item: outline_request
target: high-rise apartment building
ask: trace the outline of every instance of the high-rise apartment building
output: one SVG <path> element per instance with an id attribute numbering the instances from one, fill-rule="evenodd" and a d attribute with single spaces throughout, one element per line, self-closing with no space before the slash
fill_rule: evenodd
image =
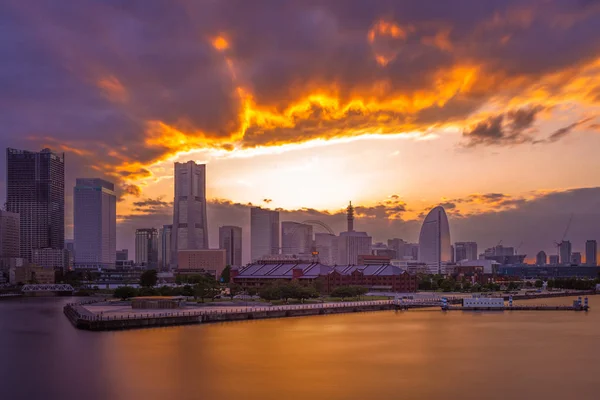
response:
<path id="1" fill-rule="evenodd" d="M 562 241 L 559 245 L 559 247 L 560 263 L 563 264 L 567 265 L 571 263 L 571 259 L 572 251 L 571 242 L 569 241 Z"/>
<path id="2" fill-rule="evenodd" d="M 253 262 L 266 256 L 275 255 L 279 253 L 280 242 L 279 237 L 279 212 L 252 206 L 251 211 L 251 258 Z"/>
<path id="3" fill-rule="evenodd" d="M 401 260 L 405 258 L 405 254 L 407 242 L 406 243 L 403 239 L 397 238 L 392 238 L 394 239 L 389 239 L 387 240 L 387 244 L 388 248 L 395 251 L 395 258 Z"/>
<path id="4" fill-rule="evenodd" d="M 455 250 L 455 262 L 466 261 L 472 261 L 478 259 L 478 247 L 476 242 L 456 242 L 454 246 Z"/>
<path id="5" fill-rule="evenodd" d="M 582 254 L 579 252 L 573 252 L 571 255 L 571 264 L 574 265 L 581 265 L 582 263 Z"/>
<path id="6" fill-rule="evenodd" d="M 20 218 L 19 214 L 0 210 L 0 258 L 20 258 Z"/>
<path id="7" fill-rule="evenodd" d="M 159 267 L 164 270 L 170 269 L 171 259 L 171 253 L 172 231 L 172 225 L 163 225 L 163 227 L 159 229 Z"/>
<path id="8" fill-rule="evenodd" d="M 158 230 L 154 228 L 148 229 L 136 229 L 135 254 L 135 264 L 145 266 L 149 269 L 158 269 Z"/>
<path id="9" fill-rule="evenodd" d="M 591 266 L 597 266 L 597 241 L 595 240 L 588 240 L 587 239 L 585 248 L 586 260 L 586 265 Z"/>
<path id="10" fill-rule="evenodd" d="M 549 258 L 549 264 L 552 265 L 558 265 L 559 263 L 559 256 L 557 255 L 550 255 Z"/>
<path id="11" fill-rule="evenodd" d="M 221 226 L 219 229 L 219 249 L 226 249 L 226 265 L 234 266 L 238 267 L 243 265 L 242 260 L 242 228 L 238 226 Z"/>
<path id="12" fill-rule="evenodd" d="M 173 219 L 171 239 L 171 267 L 177 266 L 179 250 L 197 250 L 209 248 L 206 207 L 206 165 L 190 161 L 186 163 L 175 163 L 174 170 L 174 188 Z"/>
<path id="13" fill-rule="evenodd" d="M 31 262 L 33 250 L 46 248 L 55 249 L 64 249 L 64 214 L 65 204 L 64 181 L 65 161 L 64 154 L 57 154 L 48 149 L 44 149 L 40 152 L 34 152 L 7 148 L 7 211 L 18 213 L 20 217 L 20 256 Z"/>
<path id="14" fill-rule="evenodd" d="M 283 221 L 281 224 L 281 240 L 282 254 L 295 255 L 303 254 L 307 255 L 312 252 L 313 244 L 313 229 L 312 225 L 289 221 Z"/>
<path id="15" fill-rule="evenodd" d="M 76 253 L 75 258 L 75 267 L 88 269 L 93 268 L 114 268 L 116 259 L 116 197 L 113 183 L 97 178 L 77 178 L 74 190 L 74 236 Z"/>

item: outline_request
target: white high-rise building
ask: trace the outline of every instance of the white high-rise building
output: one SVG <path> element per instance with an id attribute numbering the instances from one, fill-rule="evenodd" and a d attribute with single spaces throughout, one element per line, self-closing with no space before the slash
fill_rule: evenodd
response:
<path id="1" fill-rule="evenodd" d="M 87 269 L 104 268 L 111 268 L 115 266 L 116 256 L 116 197 L 113 183 L 97 178 L 77 178 L 74 190 L 74 229 L 75 267 Z"/>
<path id="2" fill-rule="evenodd" d="M 447 216 L 443 207 L 439 206 L 431 210 L 425 219 L 421 228 L 419 239 L 419 260 L 430 266 L 434 267 L 438 272 L 442 270 L 442 263 L 447 263 L 451 261 L 452 257 L 449 225 Z"/>
<path id="3" fill-rule="evenodd" d="M 338 237 L 332 234 L 328 233 L 315 233 L 315 248 L 318 253 L 318 258 L 321 263 L 327 265 L 337 265 L 338 255 Z"/>
<path id="4" fill-rule="evenodd" d="M 279 237 L 279 212 L 252 206 L 251 211 L 251 258 L 253 262 L 266 256 L 275 255 L 279 253 L 280 242 Z"/>
<path id="5" fill-rule="evenodd" d="M 360 232 L 354 231 L 354 209 L 350 202 L 347 208 L 347 232 L 341 232 L 337 240 L 338 252 L 337 263 L 343 265 L 356 265 L 358 262 L 358 255 L 371 255 L 372 237 L 365 232 Z"/>
<path id="6" fill-rule="evenodd" d="M 282 254 L 295 255 L 301 255 L 299 254 L 307 255 L 312 252 L 313 242 L 313 229 L 312 225 L 299 223 L 291 221 L 283 221 L 281 224 L 281 232 Z"/>
<path id="7" fill-rule="evenodd" d="M 174 172 L 174 205 L 171 246 L 171 267 L 177 266 L 177 254 L 179 250 L 200 250 L 209 248 L 206 207 L 206 165 L 190 161 L 186 163 L 175 163 Z"/>

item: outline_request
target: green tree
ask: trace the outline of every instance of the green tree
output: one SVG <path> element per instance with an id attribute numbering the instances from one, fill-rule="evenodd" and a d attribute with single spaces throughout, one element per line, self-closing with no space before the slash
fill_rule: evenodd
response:
<path id="1" fill-rule="evenodd" d="M 115 298 L 119 298 L 123 300 L 125 300 L 129 298 L 137 296 L 137 291 L 135 288 L 128 286 L 123 286 L 116 288 L 113 295 Z"/>
<path id="2" fill-rule="evenodd" d="M 535 287 L 537 288 L 541 288 L 543 285 L 543 281 L 538 279 L 538 280 L 535 281 Z"/>
<path id="3" fill-rule="evenodd" d="M 195 295 L 194 288 L 190 285 L 185 285 L 182 290 L 180 294 L 187 297 L 191 297 Z"/>
<path id="4" fill-rule="evenodd" d="M 269 301 L 278 300 L 282 298 L 282 292 L 280 286 L 276 284 L 272 284 L 264 286 L 260 289 L 259 294 L 262 299 Z"/>
<path id="5" fill-rule="evenodd" d="M 215 279 L 211 276 L 201 276 L 201 278 L 194 287 L 194 298 L 200 298 L 203 303 L 205 298 L 212 298 L 219 293 L 219 286 Z"/>
<path id="6" fill-rule="evenodd" d="M 351 286 L 338 286 L 331 292 L 331 296 L 341 298 L 343 302 L 344 299 L 354 297 L 355 293 Z"/>
<path id="7" fill-rule="evenodd" d="M 230 283 L 231 267 L 230 265 L 227 265 L 222 272 L 220 277 L 221 279 L 220 281 L 223 283 Z"/>
<path id="8" fill-rule="evenodd" d="M 158 279 L 157 276 L 157 271 L 155 270 L 146 270 L 141 274 L 140 279 L 140 285 L 143 287 L 154 287 L 156 284 Z"/>
<path id="9" fill-rule="evenodd" d="M 172 296 L 174 295 L 174 291 L 171 287 L 167 286 L 160 286 L 162 287 L 158 288 L 158 293 L 162 296 Z"/>
<path id="10" fill-rule="evenodd" d="M 231 283 L 229 289 L 230 287 L 230 296 L 233 300 L 233 297 L 239 294 L 243 293 L 243 288 L 241 285 Z"/>

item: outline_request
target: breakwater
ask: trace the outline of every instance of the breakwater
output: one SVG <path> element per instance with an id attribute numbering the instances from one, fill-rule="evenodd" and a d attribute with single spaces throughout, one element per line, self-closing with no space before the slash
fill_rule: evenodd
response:
<path id="1" fill-rule="evenodd" d="M 74 326 L 80 329 L 95 331 L 101 331 L 170 326 L 192 324 L 277 318 L 320 315 L 390 310 L 397 309 L 397 304 L 393 301 L 366 301 L 362 302 L 356 302 L 282 306 L 231 308 L 224 310 L 201 310 L 195 309 L 167 310 L 159 312 L 118 315 L 99 315 L 91 312 L 81 304 L 69 304 L 64 307 L 64 313 Z"/>

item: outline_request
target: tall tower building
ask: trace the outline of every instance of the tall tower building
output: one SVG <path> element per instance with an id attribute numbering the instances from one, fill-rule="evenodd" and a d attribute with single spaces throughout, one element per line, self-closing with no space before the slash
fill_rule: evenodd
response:
<path id="1" fill-rule="evenodd" d="M 171 246 L 171 267 L 176 266 L 178 261 L 177 252 L 181 250 L 198 250 L 209 249 L 206 206 L 206 165 L 190 161 L 186 163 L 175 163 L 174 172 L 174 204 Z"/>
<path id="2" fill-rule="evenodd" d="M 340 232 L 337 242 L 338 252 L 337 263 L 344 265 L 348 264 L 355 265 L 358 263 L 358 255 L 368 255 L 371 253 L 372 237 L 365 232 L 360 232 L 354 231 L 354 209 L 350 201 L 350 203 L 346 210 L 347 212 L 347 232 Z"/>
<path id="3" fill-rule="evenodd" d="M 238 226 L 223 226 L 219 228 L 219 249 L 226 249 L 226 265 L 234 266 L 238 267 L 243 265 L 242 260 L 242 228 Z"/>
<path id="4" fill-rule="evenodd" d="M 114 184 L 101 179 L 93 178 L 77 178 L 74 190 L 74 219 L 75 263 L 76 268 L 111 268 L 115 266 L 116 256 L 116 196 L 114 190 Z"/>
<path id="5" fill-rule="evenodd" d="M 470 261 L 477 260 L 478 256 L 478 247 L 476 242 L 456 242 L 454 247 L 455 249 L 455 262 L 466 261 Z"/>
<path id="6" fill-rule="evenodd" d="M 567 265 L 571 263 L 572 248 L 571 243 L 570 241 L 562 241 L 559 245 L 559 247 L 560 263 L 563 264 Z"/>
<path id="7" fill-rule="evenodd" d="M 171 261 L 171 253 L 172 231 L 172 225 L 165 225 L 159 229 L 159 264 L 160 268 L 165 269 L 169 269 Z"/>
<path id="8" fill-rule="evenodd" d="M 588 240 L 587 239 L 585 248 L 586 260 L 586 265 L 591 266 L 597 266 L 597 241 L 595 240 Z"/>
<path id="9" fill-rule="evenodd" d="M 447 216 L 443 207 L 439 206 L 431 210 L 425 219 L 421 228 L 419 239 L 419 260 L 431 266 L 436 266 L 440 272 L 442 263 L 451 261 L 451 246 L 449 226 Z"/>
<path id="10" fill-rule="evenodd" d="M 275 255 L 279 253 L 280 242 L 279 237 L 279 212 L 252 206 L 251 211 L 251 257 L 253 262 L 269 255 Z"/>
<path id="11" fill-rule="evenodd" d="M 281 224 L 281 233 L 282 253 L 290 255 L 309 254 L 312 252 L 313 242 L 313 229 L 312 225 L 299 223 L 291 221 L 283 221 Z"/>
<path id="12" fill-rule="evenodd" d="M 64 249 L 64 212 L 65 204 L 64 181 L 64 154 L 53 153 L 50 149 L 44 149 L 40 152 L 33 152 L 7 148 L 7 211 L 18 213 L 20 217 L 20 253 L 22 257 L 31 262 L 34 249 Z"/>
<path id="13" fill-rule="evenodd" d="M 149 269 L 158 269 L 158 230 L 154 228 L 148 229 L 136 229 L 135 254 L 135 264 L 145 266 Z"/>

